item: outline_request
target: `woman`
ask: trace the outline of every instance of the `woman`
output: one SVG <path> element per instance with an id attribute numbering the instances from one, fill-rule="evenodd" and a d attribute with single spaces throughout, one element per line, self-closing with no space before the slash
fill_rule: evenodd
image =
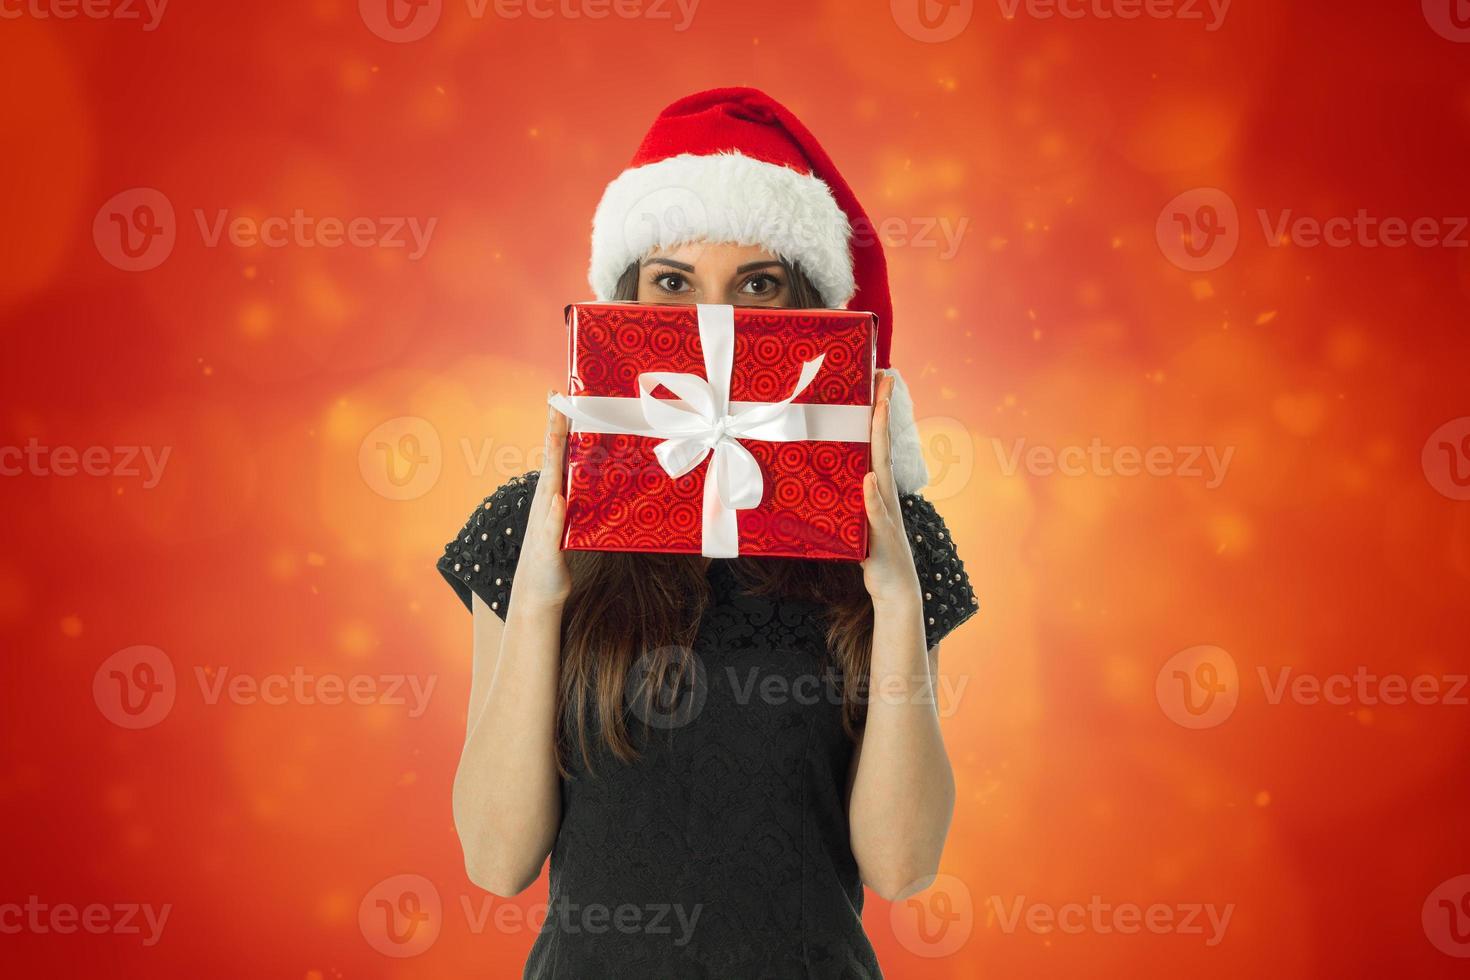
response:
<path id="1" fill-rule="evenodd" d="M 454 785 L 454 812 L 470 879 L 493 893 L 513 896 L 533 882 L 550 854 L 550 909 L 524 971 L 535 978 L 876 978 L 882 975 L 861 924 L 864 885 L 892 901 L 924 888 L 937 871 L 955 795 L 933 695 L 939 639 L 974 613 L 976 600 L 943 521 L 915 490 L 927 480 L 902 380 L 889 369 L 878 380 L 872 424 L 872 470 L 864 485 L 871 554 L 860 563 L 562 551 L 565 418 L 549 413 L 544 467 L 497 488 L 447 546 L 438 567 L 474 614 L 474 666 L 467 738 Z M 600 300 L 866 309 L 879 314 L 878 364 L 887 368 L 892 327 L 883 257 L 860 206 L 814 138 L 786 109 L 755 89 L 724 89 L 680 99 L 661 114 L 628 169 L 608 186 L 594 220 L 591 282 Z"/>

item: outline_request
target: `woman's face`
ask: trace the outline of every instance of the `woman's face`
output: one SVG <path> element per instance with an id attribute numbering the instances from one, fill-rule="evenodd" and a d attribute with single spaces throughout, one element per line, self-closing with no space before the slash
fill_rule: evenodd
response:
<path id="1" fill-rule="evenodd" d="M 788 305 L 791 289 L 787 273 L 776 256 L 757 246 L 693 243 L 653 252 L 640 263 L 637 301 L 642 303 L 709 304 L 780 307 Z"/>

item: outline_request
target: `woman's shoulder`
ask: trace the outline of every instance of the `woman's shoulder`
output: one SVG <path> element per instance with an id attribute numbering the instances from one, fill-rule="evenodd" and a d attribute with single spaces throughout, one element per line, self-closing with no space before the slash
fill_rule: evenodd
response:
<path id="1" fill-rule="evenodd" d="M 482 501 L 482 510 L 484 504 L 493 502 L 497 504 L 523 493 L 529 495 L 534 493 L 540 474 L 540 470 L 531 470 L 511 477 L 501 484 Z"/>
<path id="2" fill-rule="evenodd" d="M 470 513 L 458 533 L 445 544 L 443 554 L 437 562 L 437 569 L 468 608 L 472 608 L 472 595 L 478 594 L 492 610 L 502 615 L 508 604 L 511 584 L 526 530 L 531 502 L 540 472 L 531 471 L 510 478 L 485 497 Z"/>
<path id="3" fill-rule="evenodd" d="M 927 644 L 931 649 L 948 633 L 978 612 L 979 602 L 949 527 L 932 502 L 917 492 L 900 494 L 903 520 L 923 595 Z"/>
<path id="4" fill-rule="evenodd" d="M 492 540 L 491 530 L 518 543 L 526 525 L 530 505 L 539 477 L 539 472 L 534 470 L 511 477 L 486 496 L 468 515 L 461 537 L 477 531 L 480 541 Z"/>

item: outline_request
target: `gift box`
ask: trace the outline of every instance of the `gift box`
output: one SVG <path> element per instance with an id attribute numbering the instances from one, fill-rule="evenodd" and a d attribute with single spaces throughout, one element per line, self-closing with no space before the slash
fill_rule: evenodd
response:
<path id="1" fill-rule="evenodd" d="M 876 317 L 854 311 L 599 303 L 568 306 L 568 393 L 551 400 L 570 420 L 564 485 L 568 504 L 563 545 L 566 549 L 704 554 L 711 557 L 776 556 L 861 561 L 868 549 L 862 483 L 870 467 L 869 443 L 875 364 Z"/>

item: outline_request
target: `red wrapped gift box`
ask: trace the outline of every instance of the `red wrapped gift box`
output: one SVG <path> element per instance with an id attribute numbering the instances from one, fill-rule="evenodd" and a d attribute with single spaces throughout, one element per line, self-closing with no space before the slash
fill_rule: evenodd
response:
<path id="1" fill-rule="evenodd" d="M 867 528 L 861 485 L 870 468 L 869 437 L 875 363 L 876 318 L 867 312 L 611 303 L 568 306 L 569 392 L 552 402 L 571 418 L 565 483 L 568 507 L 563 547 L 570 549 L 860 560 L 867 555 Z"/>

